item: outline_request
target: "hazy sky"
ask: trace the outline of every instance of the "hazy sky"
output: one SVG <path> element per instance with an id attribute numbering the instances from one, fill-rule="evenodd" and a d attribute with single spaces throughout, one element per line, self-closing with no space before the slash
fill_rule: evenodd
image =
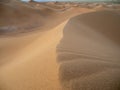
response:
<path id="1" fill-rule="evenodd" d="M 47 1 L 112 1 L 110 0 L 33 0 L 36 1 L 42 2 Z M 21 0 L 24 1 L 30 1 L 28 0 Z"/>

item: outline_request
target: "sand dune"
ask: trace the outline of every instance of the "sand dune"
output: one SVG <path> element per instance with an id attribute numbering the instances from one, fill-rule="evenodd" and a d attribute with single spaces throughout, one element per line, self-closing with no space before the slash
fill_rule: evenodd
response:
<path id="1" fill-rule="evenodd" d="M 37 5 L 33 3 L 31 7 L 31 5 L 32 4 L 28 4 L 29 5 L 19 2 L 11 2 L 13 3 L 8 4 L 10 3 L 5 4 L 7 3 L 0 3 L 0 12 L 1 10 L 0 19 L 0 34 L 3 35 L 8 34 L 6 35 L 11 34 L 15 34 L 19 33 L 17 34 L 33 31 L 37 31 L 39 28 L 39 31 L 45 31 L 53 28 L 61 23 L 65 21 L 71 17 L 72 17 L 81 13 L 90 11 L 89 9 L 81 8 L 72 8 L 69 10 L 65 9 L 65 11 L 63 7 L 64 12 L 59 12 L 61 11 L 57 9 L 55 10 L 54 11 L 55 6 L 54 8 L 52 7 L 53 8 L 47 7 L 47 6 L 43 4 L 38 4 L 41 6 L 37 7 L 41 9 L 36 9 L 34 6 Z"/>
<path id="2" fill-rule="evenodd" d="M 56 47 L 60 40 L 62 36 L 62 31 L 66 22 L 66 20 L 80 13 L 86 12 L 90 10 L 86 9 L 76 9 L 74 8 L 69 11 L 59 13 L 54 11 L 54 10 L 41 6 L 40 10 L 31 7 L 25 4 L 18 2 L 11 2 L 11 4 L 7 5 L 2 3 L 1 2 L 0 9 L 0 10 L 2 14 L 0 14 L 0 32 L 1 36 L 0 41 L 0 89 L 3 90 L 61 90 L 61 86 L 59 82 L 58 71 L 59 66 L 56 62 Z M 30 33 L 32 28 L 33 31 L 37 31 L 38 32 Z"/>
<path id="3" fill-rule="evenodd" d="M 120 88 L 120 63 L 120 35 L 120 24 L 119 26 L 120 20 L 120 15 L 117 13 L 113 11 L 100 11 L 96 12 L 85 14 L 78 16 L 75 17 L 69 20 L 63 31 L 63 37 L 58 46 L 57 45 L 58 61 L 60 64 L 59 72 L 60 76 L 61 84 L 63 85 L 63 89 L 66 90 L 119 90 Z"/>
<path id="4" fill-rule="evenodd" d="M 1 0 L 0 7 L 0 13 L 1 11 L 0 18 L 0 90 L 119 90 L 120 66 L 119 62 L 120 56 L 120 43 L 119 39 L 120 29 L 119 22 L 120 24 L 120 18 L 118 10 L 108 9 L 107 11 L 103 4 L 99 7 L 100 4 L 91 4 L 85 3 L 87 4 L 65 3 L 37 3 L 33 2 L 25 4 L 15 0 Z M 82 14 L 86 12 L 88 14 Z"/>
<path id="5" fill-rule="evenodd" d="M 40 33 L 30 35 L 22 36 L 24 37 L 8 38 L 1 38 L 0 40 L 1 44 L 0 47 L 3 48 L 3 51 L 1 51 L 2 55 L 1 56 L 1 59 L 4 63 L 1 62 L 0 71 L 0 86 L 1 90 L 60 90 L 59 82 L 58 77 L 58 66 L 56 62 L 56 46 L 61 38 L 62 32 L 62 30 L 66 22 L 51 30 L 43 33 L 42 34 Z M 3 54 L 5 56 L 2 57 Z"/>

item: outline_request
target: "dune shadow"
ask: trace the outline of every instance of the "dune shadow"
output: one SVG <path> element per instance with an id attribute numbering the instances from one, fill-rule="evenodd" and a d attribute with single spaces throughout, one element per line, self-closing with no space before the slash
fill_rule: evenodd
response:
<path id="1" fill-rule="evenodd" d="M 120 31 L 119 33 L 120 27 L 119 25 L 120 21 L 120 16 L 117 14 L 111 11 L 97 11 L 99 12 L 95 12 L 81 15 L 71 18 L 68 22 L 64 29 L 63 36 L 63 37 L 57 47 L 57 59 L 59 66 L 60 64 L 59 71 L 59 79 L 62 86 L 63 90 L 119 90 L 120 88 L 120 60 L 119 62 L 120 56 L 120 44 L 119 40 L 120 36 Z"/>

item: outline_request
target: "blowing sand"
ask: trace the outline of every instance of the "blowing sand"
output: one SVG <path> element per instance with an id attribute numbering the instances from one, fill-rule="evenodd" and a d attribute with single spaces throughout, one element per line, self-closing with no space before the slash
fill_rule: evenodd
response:
<path id="1" fill-rule="evenodd" d="M 2 13 L 0 16 L 0 35 L 1 33 L 0 40 L 0 90 L 120 90 L 120 57 L 120 28 L 119 23 L 120 25 L 120 20 L 119 7 L 116 11 L 114 8 L 110 9 L 106 9 L 105 7 L 98 7 L 100 5 L 94 4 L 96 7 L 88 8 L 88 4 L 82 5 L 84 4 L 60 3 L 37 3 L 23 4 L 20 2 L 13 1 L 8 5 L 1 3 L 0 9 Z"/>
<path id="2" fill-rule="evenodd" d="M 63 37 L 58 46 L 57 45 L 58 60 L 60 64 L 59 73 L 60 80 L 64 90 L 119 90 L 120 88 L 120 30 L 120 24 L 119 26 L 120 20 L 120 15 L 117 13 L 113 11 L 97 11 L 99 12 L 94 12 L 80 15 L 73 18 L 69 20 L 63 31 Z"/>
<path id="3" fill-rule="evenodd" d="M 63 23 L 57 27 L 49 31 L 42 33 L 34 34 L 21 37 L 11 38 L 4 38 L 0 39 L 1 44 L 1 48 L 4 48 L 4 52 L 1 53 L 4 55 L 5 55 L 2 59 L 4 63 L 1 62 L 2 64 L 0 68 L 0 82 L 1 90 L 60 90 L 60 88 L 58 80 L 58 66 L 56 63 L 56 46 L 62 36 L 62 30 L 66 22 L 64 23 Z M 29 38 L 32 41 L 28 41 Z M 7 44 L 8 43 L 10 44 Z"/>

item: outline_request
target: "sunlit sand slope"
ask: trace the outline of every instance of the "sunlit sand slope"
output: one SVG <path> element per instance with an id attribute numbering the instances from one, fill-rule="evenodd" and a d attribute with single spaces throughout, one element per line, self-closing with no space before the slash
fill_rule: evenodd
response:
<path id="1" fill-rule="evenodd" d="M 3 51 L 0 51 L 1 53 L 0 59 L 1 58 L 0 64 L 1 62 L 0 69 L 0 90 L 60 90 L 60 87 L 58 77 L 58 66 L 56 62 L 56 46 L 61 38 L 62 36 L 62 30 L 66 22 L 63 23 L 57 27 L 49 31 L 45 32 L 41 34 L 41 33 L 34 34 L 12 38 L 13 37 L 5 38 L 1 38 L 0 41 L 0 47 L 4 49 Z"/>
<path id="2" fill-rule="evenodd" d="M 63 85 L 63 90 L 120 90 L 120 24 L 120 15 L 117 13 L 113 11 L 97 11 L 99 12 L 95 12 L 89 13 L 74 17 L 75 18 L 70 19 L 64 29 L 63 35 L 62 39 L 57 47 L 58 61 L 60 65 L 59 72 L 59 77 L 61 81 L 62 87 Z"/>

